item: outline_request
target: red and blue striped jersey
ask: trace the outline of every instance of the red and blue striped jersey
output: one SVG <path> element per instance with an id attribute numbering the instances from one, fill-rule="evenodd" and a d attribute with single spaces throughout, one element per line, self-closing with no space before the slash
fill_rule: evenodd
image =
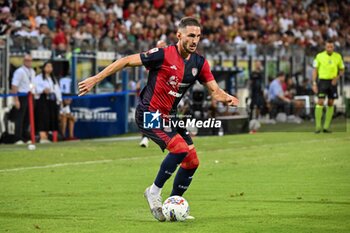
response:
<path id="1" fill-rule="evenodd" d="M 149 70 L 149 75 L 147 83 L 140 95 L 140 104 L 143 110 L 152 112 L 157 110 L 165 116 L 175 114 L 178 104 L 185 93 L 195 82 L 197 80 L 202 83 L 206 83 L 215 79 L 210 71 L 210 67 L 206 59 L 202 56 L 196 53 L 191 54 L 190 58 L 187 60 L 182 57 L 178 51 L 176 45 L 172 45 L 165 48 L 155 48 L 140 54 L 143 65 Z"/>

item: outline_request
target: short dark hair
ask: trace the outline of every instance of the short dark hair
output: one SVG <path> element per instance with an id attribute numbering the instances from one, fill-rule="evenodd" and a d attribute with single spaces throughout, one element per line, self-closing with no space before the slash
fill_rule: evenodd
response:
<path id="1" fill-rule="evenodd" d="M 334 41 L 331 39 L 327 39 L 326 42 L 328 44 L 334 44 Z"/>
<path id="2" fill-rule="evenodd" d="M 285 72 L 281 71 L 280 70 L 277 74 L 277 77 L 280 77 L 285 76 Z"/>
<path id="3" fill-rule="evenodd" d="M 178 27 L 180 29 L 186 28 L 186 26 L 194 26 L 201 27 L 201 26 L 199 22 L 196 18 L 190 17 L 185 17 L 181 19 L 179 24 Z"/>

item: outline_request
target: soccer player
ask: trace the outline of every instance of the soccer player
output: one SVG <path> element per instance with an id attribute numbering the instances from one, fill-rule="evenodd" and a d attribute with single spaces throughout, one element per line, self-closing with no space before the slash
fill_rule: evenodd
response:
<path id="1" fill-rule="evenodd" d="M 325 51 L 318 53 L 313 63 L 313 67 L 314 67 L 312 79 L 313 79 L 313 83 L 312 88 L 314 92 L 318 96 L 318 100 L 317 104 L 315 108 L 315 120 L 316 126 L 315 133 L 320 133 L 322 129 L 321 124 L 322 119 L 324 102 L 326 97 L 328 97 L 328 103 L 325 120 L 323 128 L 323 133 L 331 133 L 329 128 L 333 116 L 334 110 L 334 99 L 338 98 L 337 88 L 337 84 L 339 79 L 344 73 L 344 64 L 342 58 L 340 54 L 334 51 L 334 45 L 332 41 L 327 41 L 325 47 Z M 316 81 L 318 76 L 318 82 Z"/>
<path id="2" fill-rule="evenodd" d="M 116 61 L 108 66 L 101 72 L 79 83 L 79 96 L 83 95 L 89 92 L 95 85 L 106 77 L 126 67 L 131 67 L 144 65 L 149 71 L 148 81 L 147 84 L 140 94 L 140 103 L 138 104 L 135 116 L 137 124 L 141 131 L 159 145 L 163 152 L 166 148 L 169 152 L 161 164 L 157 175 L 152 185 L 146 189 L 144 194 L 147 200 L 153 215 L 158 221 L 166 221 L 162 211 L 162 204 L 161 191 L 165 183 L 175 171 L 180 163 L 181 164 L 178 170 L 175 178 L 171 195 L 177 195 L 182 196 L 184 192 L 188 189 L 199 163 L 195 147 L 191 138 L 186 129 L 182 128 L 159 128 L 151 129 L 144 126 L 144 114 L 152 112 L 154 119 L 159 118 L 169 120 L 169 115 L 175 114 L 177 106 L 179 102 L 187 90 L 197 80 L 207 87 L 212 97 L 218 101 L 224 102 L 230 106 L 237 106 L 240 100 L 226 93 L 219 87 L 212 74 L 207 60 L 202 56 L 196 53 L 197 46 L 199 42 L 201 34 L 201 27 L 196 18 L 186 17 L 180 20 L 178 27 L 177 36 L 178 40 L 177 44 L 162 48 L 155 48 L 144 53 L 127 56 Z"/>

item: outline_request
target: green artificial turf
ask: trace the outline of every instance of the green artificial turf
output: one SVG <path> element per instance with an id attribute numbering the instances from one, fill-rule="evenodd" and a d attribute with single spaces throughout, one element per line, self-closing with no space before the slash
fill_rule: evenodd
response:
<path id="1" fill-rule="evenodd" d="M 0 145 L 0 232 L 60 232 L 136 232 L 140 233 L 167 232 L 186 232 L 190 233 L 203 232 L 233 232 L 320 233 L 350 232 L 350 134 L 346 132 L 316 135 L 309 132 L 302 133 L 259 133 L 252 135 L 237 135 L 218 137 L 200 137 L 194 138 L 201 164 L 185 197 L 190 204 L 191 214 L 197 219 L 184 222 L 157 222 L 151 215 L 143 195 L 144 189 L 152 183 L 164 155 L 153 142 L 149 148 L 140 148 L 137 141 L 95 141 L 89 140 L 40 145 L 33 151 L 29 151 L 26 146 Z M 172 179 L 166 183 L 163 192 L 163 198 L 170 194 Z"/>

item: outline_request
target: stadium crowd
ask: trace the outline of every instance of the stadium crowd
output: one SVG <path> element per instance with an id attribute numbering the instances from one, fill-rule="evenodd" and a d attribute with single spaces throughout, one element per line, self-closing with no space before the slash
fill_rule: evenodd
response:
<path id="1" fill-rule="evenodd" d="M 311 53 L 321 49 L 326 39 L 334 39 L 336 47 L 350 47 L 350 4 L 346 1 L 336 1 L 314 0 L 303 1 L 281 0 L 220 0 L 216 1 L 206 0 L 170 0 L 137 1 L 115 0 L 28 0 L 24 1 L 14 0 L 0 0 L 0 34 L 10 34 L 12 50 L 45 49 L 51 49 L 59 53 L 65 53 L 74 49 L 86 51 L 97 49 L 107 51 L 117 51 L 121 53 L 130 53 L 149 49 L 160 39 L 165 40 L 168 44 L 176 41 L 175 33 L 176 25 L 182 16 L 195 16 L 199 18 L 203 26 L 201 47 L 199 49 L 206 52 L 233 52 L 243 55 L 251 55 L 268 54 L 274 51 L 284 54 L 291 54 L 298 47 Z"/>

